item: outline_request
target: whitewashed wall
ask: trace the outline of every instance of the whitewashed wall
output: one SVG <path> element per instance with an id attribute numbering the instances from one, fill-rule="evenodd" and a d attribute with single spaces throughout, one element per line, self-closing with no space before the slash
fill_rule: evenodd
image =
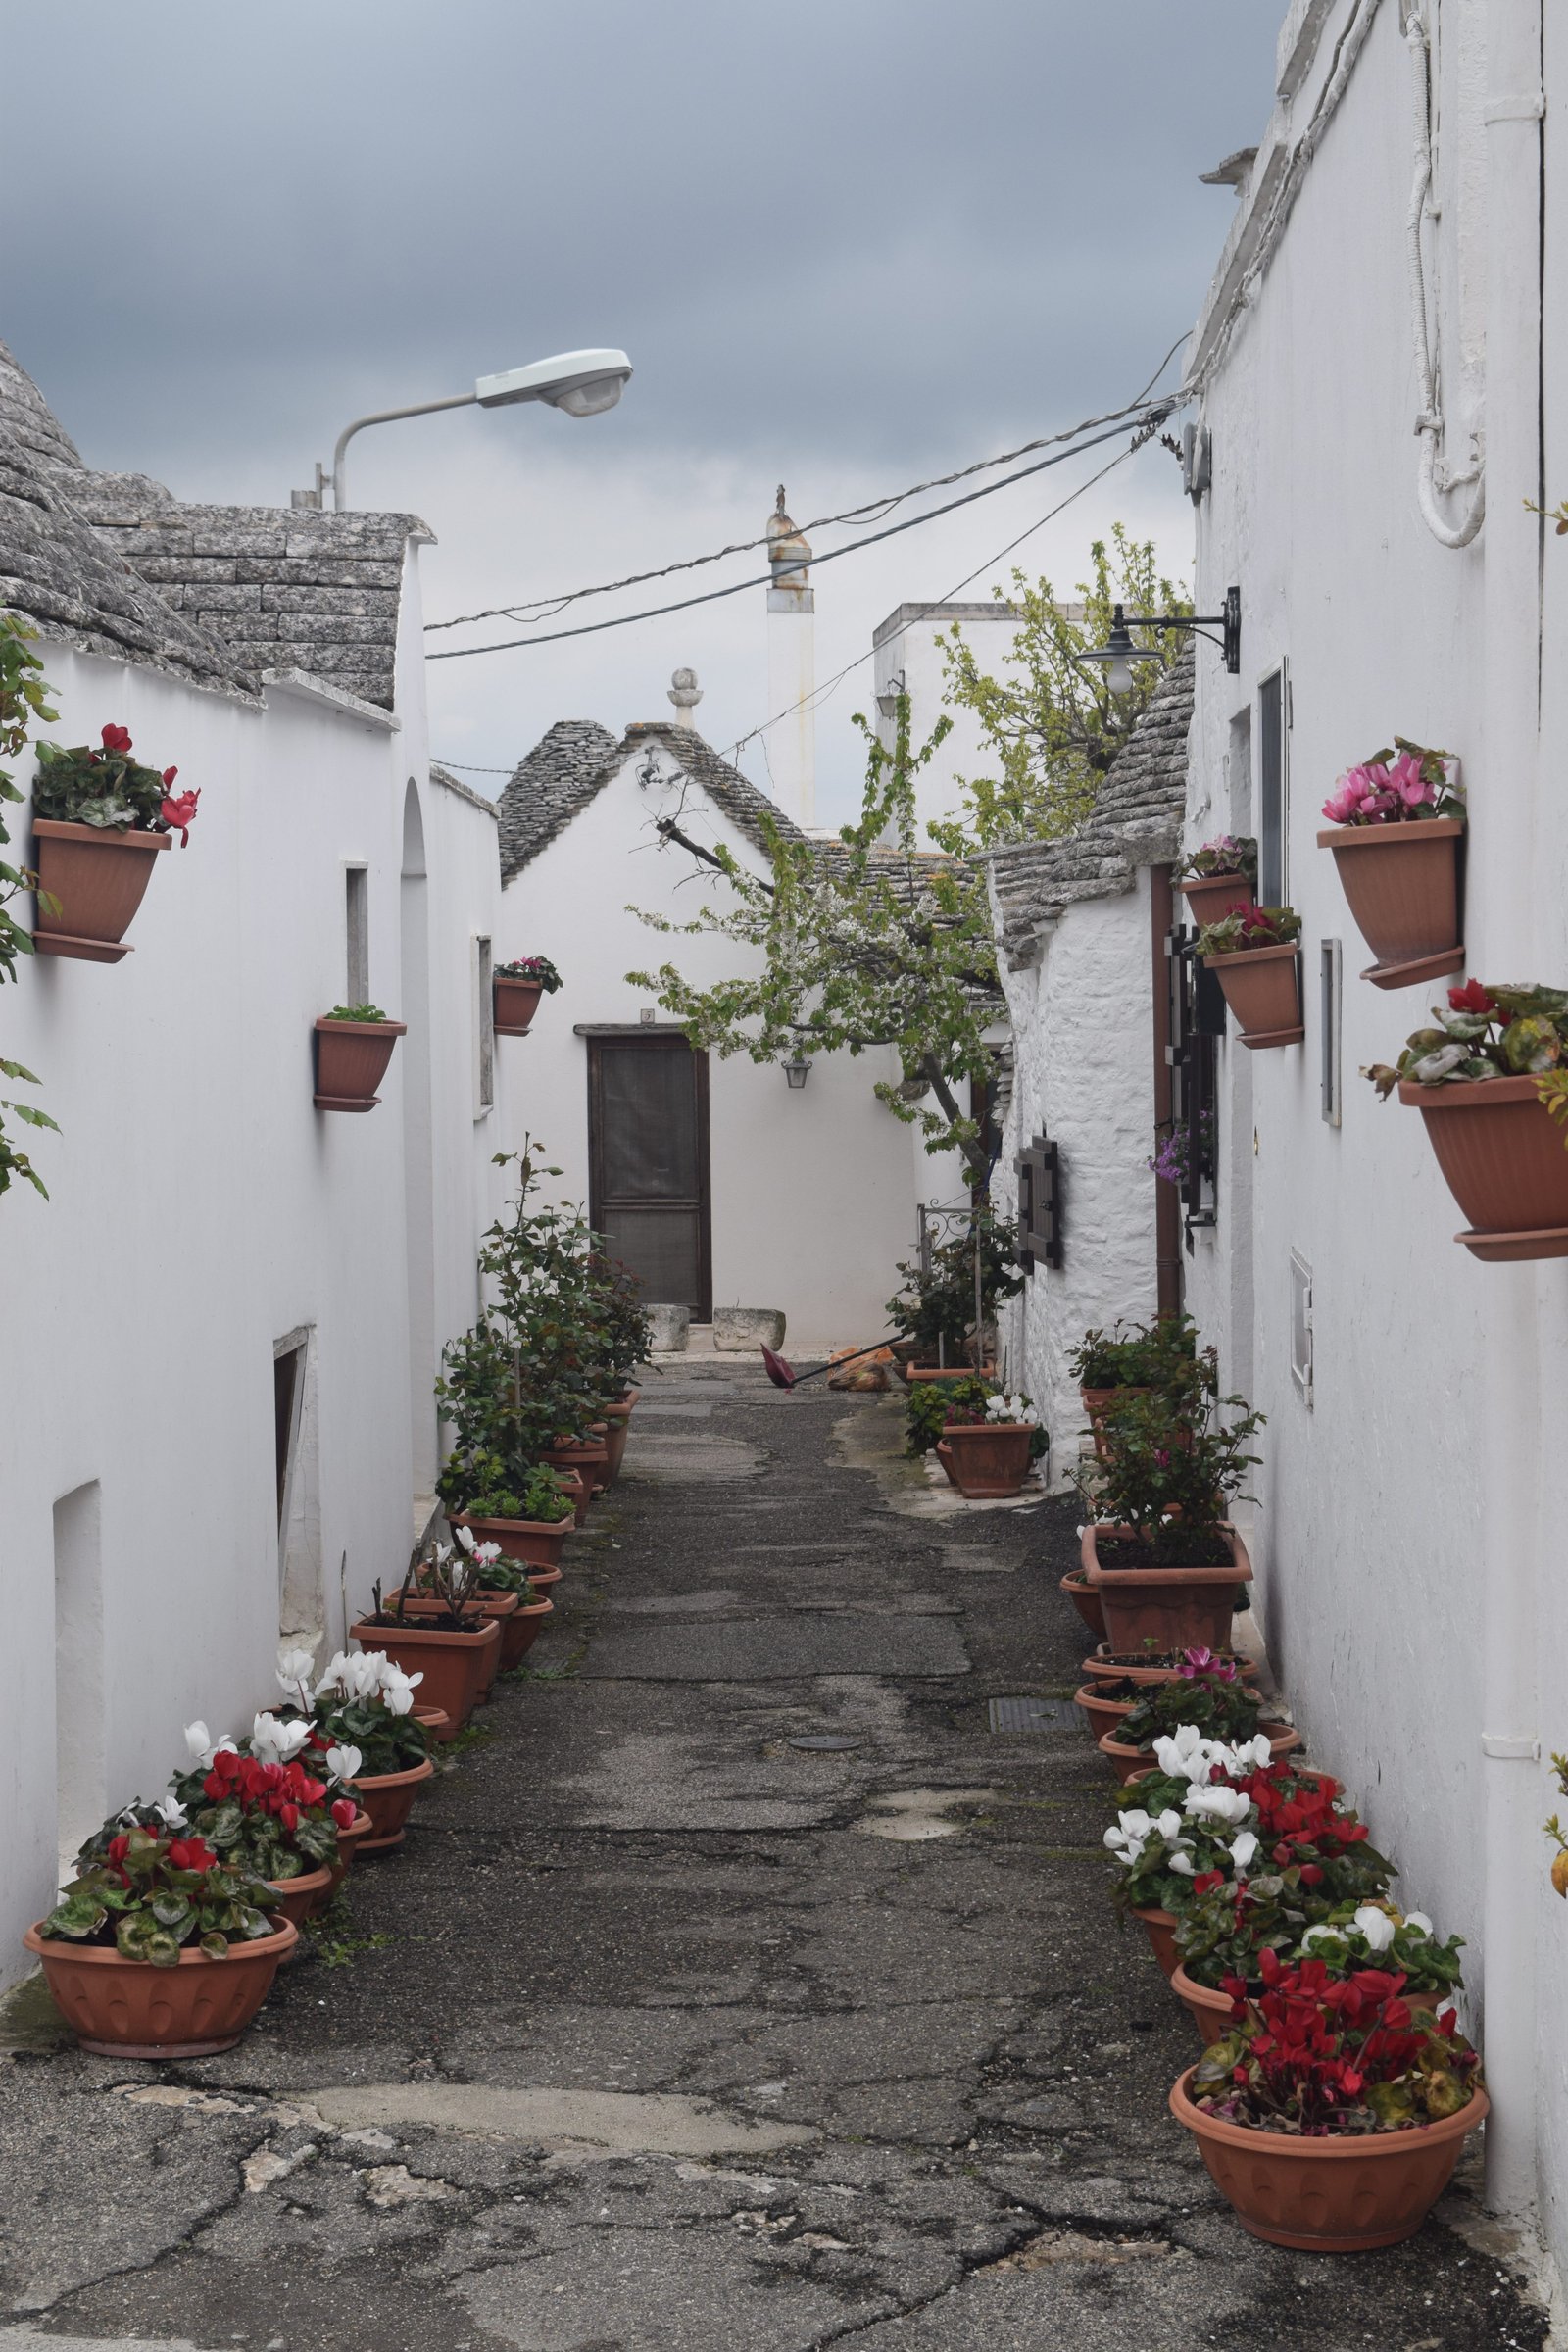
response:
<path id="1" fill-rule="evenodd" d="M 1076 1383 L 1064 1360 L 1089 1326 L 1110 1327 L 1121 1317 L 1145 1322 L 1156 1312 L 1155 1182 L 1146 1163 L 1153 1148 L 1154 1111 L 1152 1058 L 1150 877 L 1140 869 L 1132 892 L 1070 905 L 1046 936 L 1037 961 L 1016 972 L 1002 966 L 1014 1034 L 1014 1089 L 995 1196 L 999 1205 L 1016 1199 L 1015 1156 L 1032 1136 L 1045 1132 L 1059 1144 L 1064 1229 L 1063 1266 L 1054 1270 L 1039 1262 L 1020 1296 L 1002 1310 L 1005 1368 L 1042 1409 L 1052 1440 L 1052 1483 L 1063 1489 L 1087 1429 Z"/>
<path id="2" fill-rule="evenodd" d="M 875 1081 L 899 1074 L 891 1051 L 817 1057 L 805 1089 L 790 1090 L 779 1067 L 710 1058 L 713 1302 L 784 1308 L 791 1348 L 802 1355 L 828 1346 L 869 1343 L 884 1329 L 883 1305 L 896 1287 L 895 1262 L 911 1253 L 915 1222 L 909 1131 L 871 1095 Z M 695 786 L 673 782 L 670 757 L 660 751 L 661 781 L 644 787 L 645 753 L 640 748 L 581 812 L 506 886 L 497 960 L 542 952 L 559 965 L 565 985 L 542 1002 L 527 1039 L 497 1041 L 506 1075 L 505 1148 L 515 1149 L 525 1128 L 543 1139 L 562 1172 L 561 1197 L 585 1202 L 588 1196 L 587 1042 L 574 1027 L 635 1022 L 656 1004 L 652 991 L 630 988 L 623 975 L 671 961 L 700 986 L 733 974 L 745 953 L 723 939 L 663 937 L 638 920 L 632 906 L 689 921 L 704 904 L 724 905 L 724 886 L 715 874 L 696 875 L 689 853 L 660 847 L 653 820 L 680 808 L 682 824 L 703 840 L 723 841 L 751 869 L 764 870 L 760 853 Z M 933 1198 L 952 1170 L 921 1155 L 928 1185 Z"/>
<path id="3" fill-rule="evenodd" d="M 411 1368 L 405 1178 L 411 1035 L 397 1047 L 377 1110 L 358 1117 L 315 1111 L 311 1023 L 346 990 L 345 865 L 368 867 L 369 987 L 376 1002 L 411 1022 L 401 933 L 405 797 L 417 761 L 430 867 L 431 1110 L 422 1127 L 438 1239 L 420 1244 L 434 1274 L 430 1344 L 471 1314 L 473 1246 L 488 1197 L 487 1131 L 472 1118 L 468 930 L 492 925 L 499 888 L 492 819 L 427 788 L 417 728 L 400 734 L 294 690 L 270 689 L 266 710 L 46 643 L 61 743 L 94 739 L 107 719 L 128 725 L 138 752 L 203 791 L 189 846 L 162 856 L 119 966 L 35 957 L 0 1004 L 2 1050 L 39 1073 L 38 1099 L 61 1123 L 33 1149 L 51 1200 L 19 1186 L 0 1203 L 0 1547 L 10 1630 L 0 1680 L 8 1736 L 0 1768 L 0 1983 L 22 1973 L 21 1930 L 53 1899 L 58 1839 L 71 1845 L 113 1805 L 162 1789 L 191 1716 L 236 1732 L 270 1695 L 282 1602 L 275 1487 L 272 1372 L 275 1342 L 304 1330 L 310 1352 L 294 1521 L 290 1614 L 336 1642 L 375 1578 L 396 1578 L 412 1542 L 411 1409 L 432 1367 Z"/>
<path id="4" fill-rule="evenodd" d="M 1536 135 L 1513 102 L 1529 84 L 1531 11 L 1518 0 L 1438 10 L 1442 124 L 1437 307 L 1448 378 L 1451 461 L 1464 461 L 1479 339 L 1487 331 L 1488 521 L 1470 548 L 1441 547 L 1419 514 L 1405 218 L 1411 183 L 1408 70 L 1396 9 L 1382 8 L 1305 181 L 1284 239 L 1202 406 L 1214 442 L 1214 487 L 1200 515 L 1199 603 L 1242 583 L 1245 673 L 1234 680 L 1200 648 L 1189 838 L 1255 828 L 1239 745 L 1260 680 L 1283 659 L 1290 676 L 1288 896 L 1303 917 L 1306 1044 L 1253 1056 L 1231 1041 L 1223 1051 L 1219 1221 L 1190 1261 L 1190 1299 L 1232 1379 L 1267 1413 L 1256 1547 L 1268 1643 L 1317 1760 L 1344 1773 L 1364 1800 L 1376 1840 L 1402 1861 L 1401 1895 L 1467 1938 L 1474 2014 L 1484 2014 L 1499 2123 L 1490 2128 L 1494 2195 L 1515 2208 L 1537 2193 L 1559 2257 L 1568 2247 L 1568 1930 L 1537 1828 L 1557 1799 L 1546 1767 L 1486 1752 L 1482 1734 L 1568 1744 L 1568 1684 L 1557 1671 L 1560 1568 L 1553 1479 L 1568 1404 L 1568 1265 L 1484 1266 L 1452 1241 L 1461 1220 L 1412 1111 L 1379 1103 L 1356 1067 L 1393 1058 L 1438 988 L 1383 993 L 1355 977 L 1368 960 L 1315 829 L 1336 776 L 1396 731 L 1461 755 L 1471 797 L 1467 931 L 1471 969 L 1491 978 L 1568 978 L 1568 816 L 1563 804 L 1565 557 L 1547 537 L 1536 602 L 1534 335 L 1527 305 L 1509 317 L 1505 224 L 1532 217 L 1486 179 Z M 1343 1125 L 1320 1116 L 1319 943 L 1344 942 Z M 1546 325 L 1546 471 L 1553 498 L 1568 486 L 1562 388 L 1568 332 L 1556 304 Z M 1290 1374 L 1290 1251 L 1311 1265 L 1314 1373 L 1310 1404 Z M 1350 9 L 1333 7 L 1289 128 L 1306 121 Z M 1557 131 L 1547 111 L 1547 254 L 1568 227 Z M 1549 13 L 1547 91 L 1566 87 L 1565 27 Z M 1510 106 L 1484 131 L 1486 86 L 1498 76 Z M 1544 646 L 1537 737 L 1537 638 Z"/>
<path id="5" fill-rule="evenodd" d="M 960 813 L 965 804 L 959 780 L 995 773 L 996 764 L 972 710 L 949 706 L 945 700 L 946 671 L 943 641 L 957 622 L 983 670 L 999 675 L 1007 662 L 1020 621 L 1007 605 L 987 602 L 902 606 L 879 626 L 874 637 L 874 693 L 896 692 L 898 672 L 909 697 L 911 736 L 916 749 L 924 743 L 942 716 L 952 721 L 952 730 L 914 781 L 920 843 L 926 847 L 926 828 L 932 821 Z M 871 707 L 882 742 L 892 749 L 896 722 L 878 717 Z"/>

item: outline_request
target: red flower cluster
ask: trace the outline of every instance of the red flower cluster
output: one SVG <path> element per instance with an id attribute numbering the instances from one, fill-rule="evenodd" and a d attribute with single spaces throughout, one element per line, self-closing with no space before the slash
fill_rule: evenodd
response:
<path id="1" fill-rule="evenodd" d="M 104 726 L 102 730 L 102 743 L 105 752 L 115 756 L 128 755 L 131 749 L 131 739 L 128 729 L 112 723 Z"/>
<path id="2" fill-rule="evenodd" d="M 1303 2132 L 1328 2130 L 1336 2114 L 1375 2083 L 1390 2082 L 1406 2073 L 1430 2036 L 1431 2028 L 1411 2032 L 1412 2012 L 1402 1996 L 1404 1975 L 1365 1968 L 1340 1980 L 1330 1979 L 1325 1963 L 1311 1958 L 1288 1967 L 1267 1947 L 1258 1956 L 1264 1989 L 1253 2005 L 1260 2023 L 1248 2039 L 1248 2059 L 1234 2068 L 1235 2082 L 1260 2090 L 1272 2105 L 1298 2114 Z M 1247 2000 L 1247 1986 L 1241 1979 L 1229 1976 L 1222 1984 L 1239 2007 Z M 1435 2021 L 1438 2035 L 1452 2035 L 1457 2020 L 1449 2008 Z"/>
<path id="3" fill-rule="evenodd" d="M 1250 1774 L 1233 1784 L 1250 1795 L 1259 1814 L 1257 1833 L 1260 1844 L 1279 1869 L 1299 1861 L 1301 1882 L 1309 1886 L 1320 1883 L 1325 1873 L 1316 1861 L 1304 1858 L 1321 1853 L 1332 1859 L 1350 1846 L 1368 1839 L 1367 1826 L 1352 1815 L 1336 1810 L 1342 1785 L 1327 1774 L 1310 1781 L 1295 1779 L 1288 1763 L 1282 1760 Z"/>
<path id="4" fill-rule="evenodd" d="M 1484 985 L 1477 980 L 1470 979 L 1460 986 L 1450 987 L 1447 993 L 1449 1006 L 1453 1011 L 1487 1016 L 1496 1013 L 1500 1008 Z"/>
<path id="5" fill-rule="evenodd" d="M 161 803 L 160 813 L 162 820 L 171 830 L 180 829 L 182 848 L 188 844 L 188 827 L 196 816 L 200 791 L 189 789 L 178 796 L 172 796 L 167 791 Z M 166 787 L 172 785 L 178 770 L 172 766 L 163 772 L 163 781 Z"/>
<path id="6" fill-rule="evenodd" d="M 215 1805 L 233 1800 L 245 1811 L 262 1811 L 275 1815 L 290 1835 L 297 1827 L 302 1810 L 319 1806 L 326 1794 L 326 1785 L 308 1776 L 297 1762 L 283 1765 L 241 1755 L 231 1749 L 220 1749 L 203 1785 L 205 1794 Z M 340 1818 L 334 1805 L 333 1819 Z"/>
<path id="7" fill-rule="evenodd" d="M 164 1858 L 172 1869 L 204 1873 L 218 1866 L 219 1857 L 200 1837 L 171 1839 L 164 1851 Z M 132 1884 L 123 1864 L 130 1845 L 128 1834 L 121 1834 L 110 1840 L 107 1850 L 107 1864 L 120 1878 L 122 1885 L 128 1889 Z"/>

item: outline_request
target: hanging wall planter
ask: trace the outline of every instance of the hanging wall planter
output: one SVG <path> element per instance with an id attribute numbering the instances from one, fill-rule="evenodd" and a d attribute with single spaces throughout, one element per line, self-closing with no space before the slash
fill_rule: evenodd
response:
<path id="1" fill-rule="evenodd" d="M 1299 918 L 1289 908 L 1246 906 L 1204 927 L 1196 945 L 1208 969 L 1215 973 L 1241 1032 L 1242 1042 L 1252 1051 L 1300 1042 L 1304 1036 L 1300 1004 L 1298 949 Z"/>
<path id="2" fill-rule="evenodd" d="M 406 1024 L 389 1020 L 374 1007 L 336 1007 L 331 1015 L 320 1017 L 315 1022 L 317 1076 L 314 1103 L 318 1109 L 347 1112 L 367 1112 L 376 1106 L 380 1098 L 375 1091 L 385 1074 L 397 1040 L 406 1033 Z"/>
<path id="3" fill-rule="evenodd" d="M 1397 750 L 1382 750 L 1342 777 L 1322 811 L 1332 828 L 1317 833 L 1318 846 L 1331 848 L 1349 908 L 1376 960 L 1360 976 L 1385 989 L 1402 988 L 1462 969 L 1464 958 L 1459 917 L 1459 844 L 1464 831 L 1464 805 L 1457 781 L 1457 762 L 1446 754 L 1399 742 Z"/>
<path id="4" fill-rule="evenodd" d="M 172 794 L 176 768 L 157 772 L 132 759 L 129 731 L 112 723 L 102 728 L 100 748 L 38 745 L 33 796 L 34 857 L 39 883 L 34 947 L 42 955 L 112 963 L 133 951 L 122 937 L 138 908 L 150 879 L 155 856 L 171 847 L 175 831 L 185 846 L 200 793 Z"/>
<path id="5" fill-rule="evenodd" d="M 548 957 L 539 956 L 516 959 L 497 967 L 492 975 L 494 1031 L 499 1036 L 521 1036 L 527 1034 L 542 995 L 558 991 L 562 984 L 560 973 Z"/>
<path id="6" fill-rule="evenodd" d="M 1413 1032 L 1396 1066 L 1373 1064 L 1363 1072 L 1385 1099 L 1397 1087 L 1400 1102 L 1419 1109 L 1440 1167 L 1469 1225 L 1454 1237 L 1484 1261 L 1508 1262 L 1568 1255 L 1568 991 L 1531 985 L 1491 988 L 1473 979 L 1447 992 L 1447 1010 L 1434 1006 L 1435 1026 Z"/>

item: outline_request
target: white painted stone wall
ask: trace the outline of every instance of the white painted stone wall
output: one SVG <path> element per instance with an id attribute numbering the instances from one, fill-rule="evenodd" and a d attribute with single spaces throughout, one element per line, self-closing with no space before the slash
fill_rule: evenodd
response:
<path id="1" fill-rule="evenodd" d="M 999 1212 L 1016 1203 L 1015 1155 L 1034 1135 L 1044 1132 L 1059 1144 L 1064 1246 L 1060 1270 L 1038 1263 L 1023 1292 L 1002 1314 L 1005 1372 L 1040 1404 L 1051 1438 L 1052 1484 L 1062 1490 L 1088 1427 L 1065 1356 L 1090 1326 L 1111 1327 L 1121 1317 L 1145 1322 L 1156 1312 L 1155 1180 L 1146 1164 L 1153 1147 L 1154 1110 L 1152 1049 L 1150 877 L 1140 869 L 1133 891 L 1071 905 L 1047 935 L 1037 962 L 1017 972 L 1002 967 L 1014 1032 L 1014 1083 L 1002 1159 L 993 1192 Z"/>
<path id="2" fill-rule="evenodd" d="M 469 930 L 493 927 L 499 883 L 491 816 L 427 786 L 416 684 L 400 733 L 298 692 L 270 688 L 265 710 L 47 642 L 61 743 L 92 739 L 110 718 L 129 726 L 138 752 L 203 791 L 189 846 L 162 856 L 119 966 L 36 957 L 0 1004 L 0 1049 L 39 1073 L 37 1096 L 63 1129 L 33 1149 L 51 1200 L 19 1185 L 0 1204 L 0 1539 L 9 1619 L 0 1692 L 8 1732 L 0 1771 L 0 1984 L 22 1973 L 21 1930 L 53 1900 L 58 1838 L 73 1844 L 114 1805 L 162 1790 L 192 1716 L 236 1733 L 270 1698 L 283 1594 L 274 1481 L 273 1344 L 303 1329 L 310 1350 L 289 1604 L 335 1644 L 376 1579 L 396 1579 L 412 1543 L 412 1424 L 429 1413 L 430 1350 L 471 1316 L 476 1230 L 490 1212 L 489 1125 L 472 1118 Z M 370 1115 L 315 1111 L 311 1023 L 345 994 L 345 865 L 368 867 L 369 985 L 376 1002 L 411 1023 Z M 405 805 L 411 774 L 423 810 L 429 920 L 427 1035 L 410 999 L 402 934 Z M 425 1361 L 411 1362 L 409 1265 L 420 1255 L 431 1270 Z M 429 1172 L 424 1230 L 411 1252 L 406 1189 L 411 1133 Z M 412 1101 L 420 1068 L 430 1075 L 427 1110 Z M 416 586 L 405 621 L 418 645 Z"/>
<path id="3" fill-rule="evenodd" d="M 877 1080 L 899 1074 L 891 1051 L 816 1057 L 805 1089 L 791 1091 L 780 1068 L 741 1056 L 709 1060 L 713 1302 L 784 1308 L 792 1353 L 871 1342 L 884 1331 L 884 1303 L 896 1287 L 895 1262 L 912 1254 L 916 1197 L 945 1198 L 952 1163 L 931 1161 L 870 1091 Z M 688 852 L 661 848 L 654 819 L 680 809 L 682 826 L 704 841 L 722 841 L 752 870 L 765 870 L 760 853 L 697 787 L 675 780 L 670 753 L 658 750 L 659 781 L 642 784 L 648 755 L 639 747 L 592 802 L 505 887 L 497 960 L 542 952 L 557 961 L 565 986 L 542 1003 L 527 1039 L 497 1041 L 509 1077 L 504 1148 L 516 1149 L 525 1128 L 543 1139 L 562 1171 L 562 1198 L 588 1200 L 587 1042 L 574 1028 L 635 1022 L 657 1005 L 654 991 L 631 988 L 623 975 L 670 961 L 701 985 L 739 969 L 745 953 L 724 939 L 665 937 L 638 921 L 633 906 L 690 921 L 704 905 L 726 903 L 719 876 L 696 872 Z"/>
<path id="4" fill-rule="evenodd" d="M 1447 374 L 1450 464 L 1463 466 L 1484 323 L 1489 516 L 1471 547 L 1441 547 L 1418 512 L 1415 397 L 1404 228 L 1411 182 L 1408 71 L 1396 9 L 1381 8 L 1278 248 L 1202 406 L 1214 448 L 1214 489 L 1200 514 L 1199 604 L 1239 580 L 1244 596 L 1244 675 L 1234 679 L 1200 647 L 1189 837 L 1254 828 L 1240 748 L 1260 681 L 1283 660 L 1290 679 L 1288 896 L 1303 917 L 1306 1044 L 1268 1054 L 1223 1049 L 1219 1223 L 1190 1260 L 1190 1299 L 1227 1373 L 1267 1414 L 1255 1541 L 1259 1615 L 1314 1759 L 1348 1776 L 1381 1844 L 1401 1860 L 1400 1897 L 1466 1936 L 1471 2017 L 1485 2027 L 1498 2122 L 1488 2130 L 1494 2195 L 1514 2209 L 1537 2198 L 1559 2261 L 1568 2250 L 1568 1936 L 1538 1826 L 1559 1801 L 1544 1757 L 1568 1744 L 1568 1681 L 1558 1672 L 1560 1554 L 1555 1489 L 1559 1432 L 1568 1424 L 1568 1264 L 1482 1265 L 1451 1239 L 1461 1223 L 1413 1111 L 1378 1102 L 1356 1067 L 1392 1058 L 1438 990 L 1377 991 L 1355 977 L 1367 961 L 1327 853 L 1315 847 L 1320 806 L 1341 770 L 1396 732 L 1459 753 L 1471 795 L 1467 931 L 1471 969 L 1490 978 L 1568 978 L 1568 819 L 1561 790 L 1568 713 L 1561 649 L 1568 620 L 1568 557 L 1522 510 L 1534 492 L 1537 363 L 1528 285 L 1511 318 L 1506 248 L 1533 212 L 1487 185 L 1537 134 L 1515 104 L 1483 128 L 1488 76 L 1510 102 L 1527 93 L 1535 34 L 1525 0 L 1446 1 L 1436 11 L 1441 109 L 1436 312 Z M 1320 1116 L 1319 943 L 1344 946 L 1343 1125 Z M 1544 328 L 1545 477 L 1553 500 L 1568 487 L 1568 322 L 1552 302 Z M 1294 113 L 1278 117 L 1253 181 L 1312 113 L 1351 9 L 1335 5 L 1305 65 L 1293 38 Z M 1310 1403 L 1290 1375 L 1291 1250 L 1312 1267 L 1313 1381 Z M 1549 256 L 1568 230 L 1562 131 L 1547 106 L 1546 241 Z M 1568 89 L 1568 29 L 1547 11 L 1547 96 Z M 1540 1740 L 1542 1762 L 1489 1757 L 1482 1734 Z"/>
<path id="5" fill-rule="evenodd" d="M 952 721 L 952 730 L 914 781 L 919 839 L 925 847 L 928 823 L 959 813 L 965 805 L 959 779 L 995 773 L 995 763 L 972 711 L 945 703 L 944 638 L 955 624 L 960 625 L 983 669 L 997 675 L 1006 662 L 1020 622 L 1010 607 L 988 602 L 903 605 L 874 631 L 874 694 L 896 691 L 900 671 L 910 700 L 911 740 L 918 749 L 944 715 Z M 880 718 L 871 706 L 881 740 L 892 749 L 895 720 Z"/>

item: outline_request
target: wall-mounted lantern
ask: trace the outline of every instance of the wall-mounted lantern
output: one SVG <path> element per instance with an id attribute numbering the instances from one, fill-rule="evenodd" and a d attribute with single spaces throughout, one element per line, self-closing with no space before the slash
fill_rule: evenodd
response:
<path id="1" fill-rule="evenodd" d="M 1228 588 L 1223 612 L 1218 615 L 1157 616 L 1134 615 L 1129 623 L 1119 603 L 1114 608 L 1110 634 L 1104 646 L 1086 650 L 1082 658 L 1104 665 L 1108 690 L 1116 696 L 1130 692 L 1134 681 L 1134 663 L 1162 658 L 1160 647 L 1136 644 L 1130 632 L 1134 628 L 1163 633 L 1172 630 L 1190 631 L 1220 647 L 1228 673 L 1240 674 L 1241 596 L 1239 585 Z M 1213 627 L 1221 631 L 1219 638 L 1207 634 Z"/>
<path id="2" fill-rule="evenodd" d="M 788 1087 L 793 1091 L 803 1090 L 806 1085 L 810 1069 L 809 1061 L 798 1056 L 782 1064 Z"/>
<path id="3" fill-rule="evenodd" d="M 897 714 L 899 699 L 906 693 L 906 672 L 902 668 L 892 673 L 885 688 L 877 693 L 876 700 L 879 714 L 885 718 L 895 718 Z"/>

